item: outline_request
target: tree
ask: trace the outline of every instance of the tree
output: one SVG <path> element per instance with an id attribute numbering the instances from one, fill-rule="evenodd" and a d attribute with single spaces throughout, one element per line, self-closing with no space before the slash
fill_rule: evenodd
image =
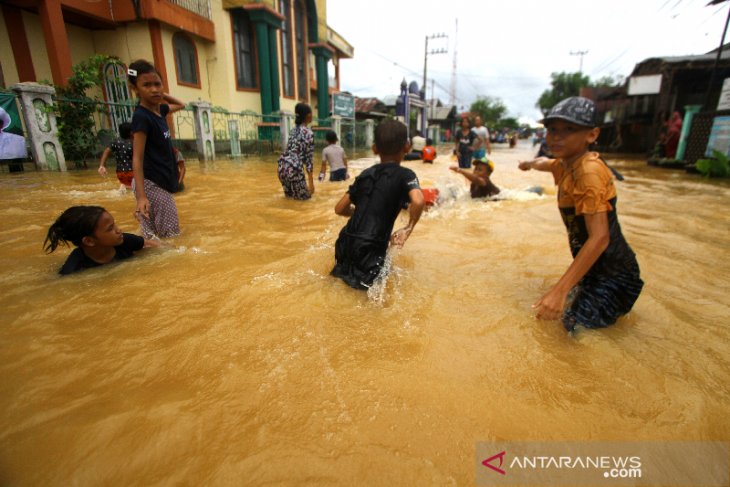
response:
<path id="1" fill-rule="evenodd" d="M 605 76 L 593 82 L 590 82 L 590 86 L 597 88 L 612 87 L 616 87 L 622 84 L 625 78 L 619 75 L 615 77 L 609 76 Z"/>
<path id="2" fill-rule="evenodd" d="M 552 88 L 543 92 L 536 105 L 546 117 L 551 108 L 556 105 L 559 101 L 572 96 L 578 96 L 581 88 L 590 85 L 590 78 L 579 72 L 573 73 L 560 72 L 562 73 L 551 73 L 551 82 Z"/>
<path id="3" fill-rule="evenodd" d="M 487 126 L 496 126 L 508 110 L 501 99 L 487 96 L 478 96 L 476 101 L 471 104 L 470 112 L 480 116 L 484 125 Z"/>
<path id="4" fill-rule="evenodd" d="M 505 128 L 511 130 L 517 130 L 519 127 L 519 123 L 516 117 L 506 117 L 501 119 L 500 120 L 498 124 L 500 129 L 501 128 Z"/>

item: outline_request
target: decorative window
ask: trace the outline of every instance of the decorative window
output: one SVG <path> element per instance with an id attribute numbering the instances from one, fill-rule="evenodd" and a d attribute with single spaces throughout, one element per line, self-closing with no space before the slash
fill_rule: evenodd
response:
<path id="1" fill-rule="evenodd" d="M 297 77 L 298 98 L 303 101 L 308 100 L 307 85 L 307 57 L 306 26 L 306 10 L 303 0 L 296 0 L 295 9 L 296 39 Z"/>
<path id="2" fill-rule="evenodd" d="M 109 62 L 104 67 L 104 92 L 108 106 L 111 129 L 116 134 L 121 123 L 127 122 L 131 122 L 134 108 L 134 103 L 130 95 L 127 80 L 127 70 L 125 65 L 117 62 Z"/>
<path id="3" fill-rule="evenodd" d="M 200 87 L 197 54 L 196 48 L 194 42 L 186 35 L 180 32 L 174 34 L 172 40 L 178 84 L 191 85 L 196 87 Z"/>
<path id="4" fill-rule="evenodd" d="M 237 88 L 242 89 L 255 89 L 257 86 L 257 73 L 255 65 L 254 42 L 254 38 L 252 25 L 247 13 L 243 9 L 232 10 L 233 37 L 234 43 L 234 55 L 237 77 Z"/>
<path id="5" fill-rule="evenodd" d="M 284 96 L 290 97 L 294 97 L 294 73 L 293 58 L 291 32 L 291 21 L 290 0 L 280 0 L 280 7 L 281 13 L 284 17 L 281 30 L 282 58 L 283 84 L 283 90 Z"/>

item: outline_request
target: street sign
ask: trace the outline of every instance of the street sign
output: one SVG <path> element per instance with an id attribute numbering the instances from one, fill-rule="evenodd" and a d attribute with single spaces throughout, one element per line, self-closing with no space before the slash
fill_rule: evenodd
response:
<path id="1" fill-rule="evenodd" d="M 333 109 L 332 111 L 333 115 L 337 115 L 346 118 L 355 118 L 355 101 L 354 96 L 346 93 L 334 93 L 332 99 Z"/>

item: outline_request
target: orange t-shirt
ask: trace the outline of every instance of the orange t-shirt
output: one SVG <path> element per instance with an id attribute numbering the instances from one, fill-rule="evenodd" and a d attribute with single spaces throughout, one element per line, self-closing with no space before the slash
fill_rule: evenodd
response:
<path id="1" fill-rule="evenodd" d="M 425 162 L 433 162 L 435 159 L 436 155 L 436 151 L 434 147 L 432 146 L 425 146 L 422 150 L 422 160 Z"/>
<path id="2" fill-rule="evenodd" d="M 559 158 L 551 162 L 551 170 L 558 189 L 558 204 L 559 208 L 575 207 L 575 215 L 592 214 L 611 211 L 613 208 L 609 201 L 617 196 L 611 171 L 601 159 L 597 152 L 588 152 L 573 163 L 571 168 L 566 169 Z"/>

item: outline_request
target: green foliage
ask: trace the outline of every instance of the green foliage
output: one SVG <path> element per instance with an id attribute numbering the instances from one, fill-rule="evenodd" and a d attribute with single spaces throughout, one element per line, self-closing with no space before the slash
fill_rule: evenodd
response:
<path id="1" fill-rule="evenodd" d="M 552 88 L 543 92 L 536 105 L 546 117 L 551 108 L 556 105 L 559 101 L 572 96 L 578 96 L 581 88 L 590 85 L 590 78 L 579 72 L 573 73 L 560 72 L 562 73 L 551 73 L 552 80 L 551 82 Z"/>
<path id="2" fill-rule="evenodd" d="M 111 57 L 103 55 L 95 55 L 84 61 L 72 67 L 73 73 L 67 82 L 67 86 L 56 86 L 57 95 L 56 103 L 59 131 L 59 138 L 67 160 L 74 160 L 76 167 L 85 166 L 86 159 L 93 155 L 97 144 L 97 140 L 94 130 L 95 126 L 93 116 L 95 112 L 104 112 L 103 108 L 98 97 L 92 98 L 87 95 L 87 91 L 93 88 L 101 86 L 103 82 L 103 69 L 106 63 L 117 61 Z"/>
<path id="3" fill-rule="evenodd" d="M 487 96 L 478 96 L 476 101 L 471 104 L 470 112 L 477 114 L 480 116 L 484 125 L 491 127 L 498 125 L 499 120 L 504 116 L 507 111 L 507 108 L 504 104 L 501 99 Z"/>
<path id="4" fill-rule="evenodd" d="M 713 158 L 709 159 L 701 159 L 696 161 L 695 167 L 704 177 L 726 177 L 730 176 L 730 163 L 726 155 L 716 150 L 713 150 Z"/>
<path id="5" fill-rule="evenodd" d="M 605 76 L 595 81 L 590 82 L 590 86 L 595 88 L 614 87 L 620 86 L 624 82 L 624 78 L 619 75 L 615 77 L 609 76 Z"/>
<path id="6" fill-rule="evenodd" d="M 517 118 L 511 117 L 507 117 L 500 119 L 498 124 L 498 128 L 505 128 L 511 130 L 517 130 L 520 126 L 519 122 L 518 122 Z"/>

